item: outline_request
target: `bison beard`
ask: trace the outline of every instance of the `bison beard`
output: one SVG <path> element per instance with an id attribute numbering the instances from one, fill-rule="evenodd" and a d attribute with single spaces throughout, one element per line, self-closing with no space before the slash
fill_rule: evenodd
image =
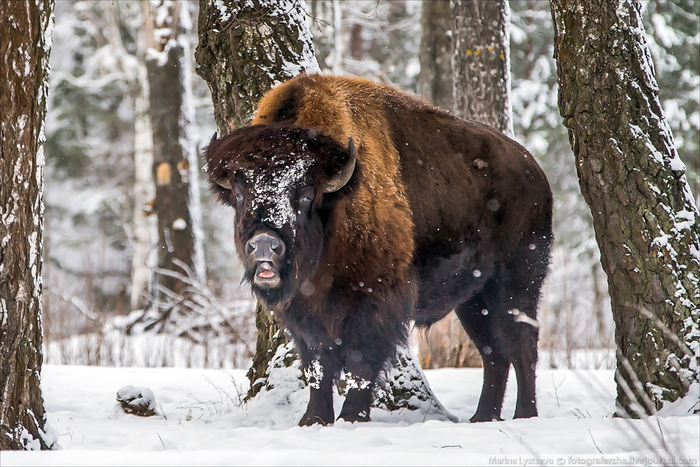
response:
<path id="1" fill-rule="evenodd" d="M 308 408 L 299 425 L 333 423 L 332 382 L 345 370 L 350 388 L 339 418 L 349 421 L 368 421 L 372 390 L 384 365 L 406 341 L 409 320 L 428 327 L 454 309 L 484 360 L 484 386 L 473 421 L 499 420 L 510 364 L 515 367 L 518 389 L 515 417 L 536 417 L 535 382 L 538 328 L 535 314 L 541 286 L 547 271 L 552 238 L 551 225 L 552 195 L 546 178 L 532 156 L 521 146 L 487 125 L 461 120 L 393 88 L 361 79 L 314 75 L 297 77 L 273 89 L 261 100 L 252 125 L 210 143 L 205 155 L 212 187 L 221 201 L 236 208 L 235 243 L 254 293 L 272 309 L 291 335 L 304 366 L 311 392 Z"/>

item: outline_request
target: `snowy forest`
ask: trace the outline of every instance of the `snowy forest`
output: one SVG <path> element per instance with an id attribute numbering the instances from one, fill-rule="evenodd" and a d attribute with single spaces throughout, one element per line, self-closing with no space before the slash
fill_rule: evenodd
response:
<path id="1" fill-rule="evenodd" d="M 698 465 L 700 394 L 700 95 L 700 4 L 695 0 L 614 0 L 609 8 L 592 0 L 114 0 L 11 0 L 0 7 L 1 56 L 27 56 L 27 68 L 3 60 L 0 107 L 14 110 L 34 86 L 39 97 L 29 114 L 3 114 L 0 177 L 0 283 L 2 399 L 2 449 L 63 449 L 55 459 L 0 452 L 2 465 L 109 464 L 404 464 L 467 465 L 526 463 L 569 465 L 617 460 L 618 465 Z M 361 77 L 402 89 L 462 118 L 484 121 L 513 138 L 533 155 L 551 183 L 554 245 L 538 308 L 537 419 L 513 420 L 516 378 L 511 374 L 502 415 L 506 422 L 469 424 L 482 383 L 482 357 L 453 312 L 427 330 L 410 329 L 410 349 L 400 349 L 375 398 L 367 427 L 338 420 L 333 427 L 297 428 L 308 397 L 307 384 L 288 340 L 252 294 L 234 245 L 234 210 L 217 201 L 202 157 L 214 134 L 225 135 L 250 122 L 257 101 L 267 90 L 301 73 Z M 496 28 L 505 54 L 494 68 L 470 69 L 465 57 L 493 54 L 479 37 Z M 18 151 L 35 158 L 36 175 L 23 175 L 9 156 L 16 139 Z M 7 344 L 18 318 L 29 324 L 31 344 Z M 620 182 L 605 183 L 628 147 L 626 174 L 633 192 Z M 41 372 L 42 399 L 37 394 L 38 381 L 13 376 L 14 364 Z M 153 417 L 126 416 L 128 401 L 142 398 Z M 618 49 L 600 39 L 608 29 L 633 42 Z M 486 2 L 499 6 L 504 24 L 486 18 Z M 22 27 L 17 6 L 27 3 L 35 16 Z M 23 255 L 11 252 L 12 234 L 28 241 Z M 15 86 L 14 75 L 29 77 L 30 64 L 39 76 Z M 40 342 L 40 346 L 20 359 L 13 351 Z M 333 394 L 338 408 L 348 390 L 339 384 Z M 600 90 L 618 87 L 629 94 L 611 98 Z M 26 29 L 34 35 L 22 42 L 9 33 Z M 33 395 L 9 397 L 15 386 L 27 388 Z M 32 206 L 30 217 L 21 218 L 14 207 Z M 252 28 L 259 36 L 236 36 L 238 28 Z M 22 273 L 35 282 L 28 292 L 21 286 Z M 19 233 L 12 227 L 16 214 L 27 227 Z M 91 400 L 88 389 L 109 394 Z M 491 78 L 502 87 L 483 91 Z M 111 459 L 97 451 L 121 452 Z M 30 258 L 24 269 L 11 264 Z M 10 415 L 21 404 L 27 413 Z M 616 62 L 604 50 L 617 50 Z"/>

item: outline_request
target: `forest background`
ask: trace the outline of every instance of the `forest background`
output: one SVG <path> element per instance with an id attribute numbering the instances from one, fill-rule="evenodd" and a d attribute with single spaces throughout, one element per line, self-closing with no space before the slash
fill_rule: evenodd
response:
<path id="1" fill-rule="evenodd" d="M 137 36 L 144 23 L 140 2 L 58 1 L 51 59 L 50 88 L 46 132 L 46 206 L 44 284 L 45 363 L 246 368 L 255 348 L 254 303 L 247 288 L 240 284 L 242 272 L 233 250 L 233 210 L 217 205 L 208 193 L 203 172 L 198 169 L 206 281 L 194 283 L 207 304 L 168 321 L 156 336 L 134 324 L 140 313 L 132 302 L 132 260 L 134 248 L 134 218 L 149 209 L 135 201 L 137 132 L 140 56 Z M 553 57 L 553 28 L 548 1 L 511 0 L 511 54 L 513 123 L 515 138 L 533 153 L 549 177 L 555 198 L 554 225 L 556 244 L 540 310 L 542 359 L 552 368 L 614 368 L 613 327 L 605 275 L 601 268 L 589 210 L 580 193 L 574 160 L 557 104 L 556 66 Z M 319 64 L 324 72 L 367 77 L 421 95 L 421 1 L 306 0 L 306 8 Z M 700 3 L 691 0 L 670 2 L 654 0 L 643 3 L 645 28 L 656 71 L 665 116 L 672 129 L 679 154 L 688 167 L 688 180 L 699 205 L 700 191 Z M 191 143 L 200 153 L 216 130 L 208 87 L 191 68 Z M 185 37 L 192 55 L 197 42 L 196 24 L 191 24 Z M 191 18 L 197 18 L 197 1 L 184 2 Z M 335 8 L 332 22 L 321 19 L 325 11 Z"/>

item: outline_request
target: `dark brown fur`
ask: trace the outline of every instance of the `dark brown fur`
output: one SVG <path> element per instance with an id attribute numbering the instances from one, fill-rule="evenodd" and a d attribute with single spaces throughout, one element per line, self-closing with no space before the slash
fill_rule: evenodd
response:
<path id="1" fill-rule="evenodd" d="M 418 325 L 431 325 L 455 308 L 465 328 L 482 353 L 485 370 L 484 390 L 473 421 L 499 418 L 509 364 L 515 365 L 519 388 L 516 417 L 536 416 L 534 394 L 537 330 L 534 323 L 539 292 L 547 270 L 551 239 L 551 193 L 545 176 L 531 155 L 523 147 L 487 125 L 461 120 L 393 88 L 361 79 L 314 75 L 298 77 L 273 89 L 262 99 L 252 123 L 279 132 L 302 127 L 331 137 L 321 145 L 334 156 L 314 155 L 316 167 L 305 182 L 321 188 L 325 180 L 345 159 L 341 152 L 351 136 L 356 144 L 358 167 L 349 184 L 338 193 L 324 194 L 317 188 L 311 216 L 297 228 L 310 230 L 309 234 L 298 233 L 292 244 L 297 281 L 282 300 L 270 301 L 289 330 L 306 365 L 315 360 L 323 361 L 334 378 L 343 367 L 362 380 L 374 381 L 384 361 L 391 356 L 395 346 L 405 342 L 407 320 L 414 319 Z M 331 378 L 326 378 L 314 389 L 303 424 L 332 422 Z M 252 150 L 249 143 L 223 139 L 206 152 L 211 171 L 239 159 L 227 151 Z M 368 420 L 368 389 L 351 392 L 340 416 L 348 420 Z M 247 233 L 239 212 L 236 228 L 237 246 L 241 253 Z M 312 294 L 296 293 L 302 279 L 311 283 Z M 258 152 L 273 161 L 272 149 L 259 144 Z M 303 246 L 311 238 L 315 244 Z M 266 164 L 257 160 L 258 169 Z M 290 235 L 281 234 L 286 243 Z"/>

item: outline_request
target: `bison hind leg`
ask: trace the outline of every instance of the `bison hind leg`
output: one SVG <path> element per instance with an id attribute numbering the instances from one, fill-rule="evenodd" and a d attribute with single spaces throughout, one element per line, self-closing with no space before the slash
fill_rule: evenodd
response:
<path id="1" fill-rule="evenodd" d="M 501 420 L 501 413 L 510 364 L 505 350 L 498 340 L 493 324 L 493 312 L 489 310 L 482 294 L 477 294 L 473 298 L 457 307 L 455 311 L 467 333 L 476 346 L 481 355 L 484 371 L 484 376 L 481 394 L 476 412 L 470 420 L 472 422 L 483 422 L 497 420 Z"/>
<path id="2" fill-rule="evenodd" d="M 528 418 L 537 416 L 535 377 L 538 357 L 537 344 L 540 324 L 537 320 L 537 308 L 542 286 L 548 271 L 552 238 L 551 227 L 545 226 L 532 232 L 530 236 L 522 240 L 519 246 L 520 255 L 509 262 L 501 275 L 502 298 L 501 305 L 506 312 L 499 315 L 498 326 L 501 336 L 508 344 L 509 359 L 515 370 L 518 386 L 515 418 Z"/>

